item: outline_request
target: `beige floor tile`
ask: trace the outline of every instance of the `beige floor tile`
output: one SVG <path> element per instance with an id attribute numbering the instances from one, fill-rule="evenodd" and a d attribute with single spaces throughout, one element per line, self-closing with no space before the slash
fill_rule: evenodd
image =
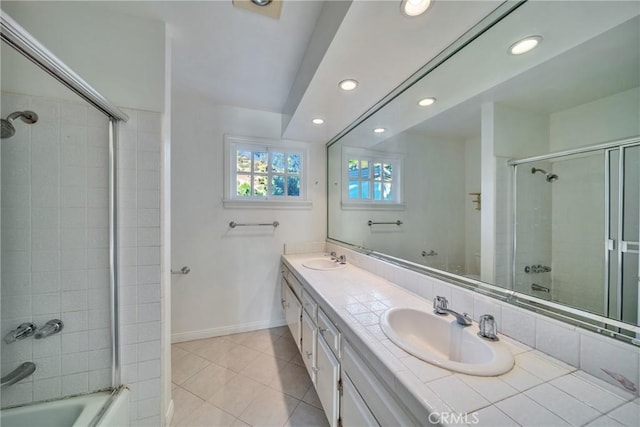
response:
<path id="1" fill-rule="evenodd" d="M 172 360 L 172 382 L 181 385 L 192 376 L 206 367 L 211 363 L 209 361 L 194 354 L 189 353 L 176 360 Z"/>
<path id="2" fill-rule="evenodd" d="M 271 346 L 265 349 L 264 352 L 275 356 L 286 361 L 293 360 L 294 356 L 299 355 L 299 351 L 293 339 L 286 337 L 279 337 L 277 341 L 273 342 Z"/>
<path id="3" fill-rule="evenodd" d="M 236 344 L 224 338 L 221 337 L 211 338 L 212 339 L 203 340 L 204 342 L 194 350 L 194 353 L 206 359 L 214 362 L 223 355 L 236 346 Z"/>
<path id="4" fill-rule="evenodd" d="M 311 386 L 308 390 L 302 400 L 306 403 L 307 403 L 317 408 L 322 409 L 322 405 L 316 392 L 315 387 Z"/>
<path id="5" fill-rule="evenodd" d="M 232 425 L 230 426 L 233 427 L 251 427 L 250 425 L 241 420 L 236 418 L 236 419 Z"/>
<path id="6" fill-rule="evenodd" d="M 285 324 L 285 326 L 276 327 L 274 328 L 270 328 L 270 331 L 274 334 L 280 336 L 291 335 L 289 328 Z"/>
<path id="7" fill-rule="evenodd" d="M 233 425 L 237 418 L 206 402 L 196 409 L 181 425 L 187 427 L 205 427 L 228 426 Z"/>
<path id="8" fill-rule="evenodd" d="M 253 426 L 282 426 L 289 418 L 295 409 L 299 402 L 298 400 L 272 389 L 266 389 L 259 393 L 253 401 L 247 408 L 238 418 L 247 423 Z"/>
<path id="9" fill-rule="evenodd" d="M 270 355 L 264 354 L 264 355 L 249 363 L 240 373 L 259 382 L 265 385 L 269 385 L 279 371 L 287 365 L 287 362 Z"/>
<path id="10" fill-rule="evenodd" d="M 304 402 L 300 402 L 285 425 L 285 427 L 308 427 L 315 426 L 328 427 L 329 424 L 324 412 L 321 410 Z"/>
<path id="11" fill-rule="evenodd" d="M 306 368 L 290 363 L 283 368 L 278 373 L 274 378 L 269 385 L 271 387 L 282 392 L 298 399 L 302 400 L 312 383 Z"/>
<path id="12" fill-rule="evenodd" d="M 213 361 L 218 365 L 227 368 L 236 372 L 240 372 L 248 365 L 262 355 L 259 351 L 240 345 L 235 344 L 226 352 Z"/>
<path id="13" fill-rule="evenodd" d="M 272 333 L 269 329 L 261 330 L 255 331 L 228 336 L 228 339 L 234 342 L 258 351 L 264 351 L 274 345 L 272 344 L 280 338 L 280 336 Z"/>
<path id="14" fill-rule="evenodd" d="M 223 410 L 237 417 L 250 405 L 257 396 L 267 389 L 266 386 L 242 375 L 238 375 L 231 380 L 220 390 L 211 397 L 208 401 Z"/>
<path id="15" fill-rule="evenodd" d="M 214 364 L 211 364 L 183 383 L 182 387 L 203 399 L 206 400 L 210 399 L 213 395 L 222 389 L 222 387 L 237 375 L 236 373 L 232 371 Z"/>
<path id="16" fill-rule="evenodd" d="M 175 344 L 171 346 L 171 358 L 172 362 L 177 360 L 183 357 L 189 353 Z"/>
<path id="17" fill-rule="evenodd" d="M 293 363 L 300 366 L 305 367 L 304 361 L 300 352 L 297 352 L 289 362 L 289 363 Z"/>
<path id="18" fill-rule="evenodd" d="M 174 404 L 174 413 L 172 421 L 172 426 L 178 426 L 183 422 L 198 408 L 204 404 L 204 400 L 178 386 L 176 386 L 172 391 L 172 397 Z"/>

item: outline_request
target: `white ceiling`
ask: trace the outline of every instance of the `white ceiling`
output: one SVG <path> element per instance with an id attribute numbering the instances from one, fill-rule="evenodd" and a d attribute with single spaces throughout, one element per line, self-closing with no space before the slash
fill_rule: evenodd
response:
<path id="1" fill-rule="evenodd" d="M 282 112 L 299 69 L 323 5 L 322 1 L 306 0 L 284 0 L 281 18 L 276 20 L 233 7 L 230 0 L 214 1 L 175 1 L 105 2 L 105 7 L 147 18 L 166 21 L 172 40 L 172 83 L 174 91 L 198 94 L 216 103 L 277 112 Z M 436 1 L 426 15 L 414 18 L 405 17 L 400 12 L 400 0 L 360 1 L 352 3 L 315 72 L 283 133 L 283 138 L 307 141 L 326 142 L 347 126 L 389 92 L 499 5 L 501 0 L 469 1 L 447 0 Z M 357 79 L 361 84 L 354 92 L 346 93 L 339 90 L 336 83 L 348 76 Z M 323 126 L 311 125 L 312 117 L 323 117 L 326 122 Z"/>

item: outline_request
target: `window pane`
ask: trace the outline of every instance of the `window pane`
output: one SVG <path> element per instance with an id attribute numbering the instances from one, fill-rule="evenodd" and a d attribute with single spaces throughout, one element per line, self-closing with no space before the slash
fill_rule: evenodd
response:
<path id="1" fill-rule="evenodd" d="M 359 197 L 359 181 L 349 181 L 349 190 L 348 188 L 349 199 L 358 199 Z"/>
<path id="2" fill-rule="evenodd" d="M 369 178 L 369 162 L 366 160 L 361 160 L 360 164 L 361 166 L 361 177 L 364 178 Z"/>
<path id="3" fill-rule="evenodd" d="M 391 181 L 392 179 L 392 168 L 393 168 L 392 164 L 384 164 L 383 169 L 383 180 L 387 181 Z"/>
<path id="4" fill-rule="evenodd" d="M 349 178 L 357 178 L 359 175 L 359 160 L 358 160 L 350 159 L 352 160 L 348 160 L 348 172 Z"/>
<path id="5" fill-rule="evenodd" d="M 392 184 L 386 182 L 381 185 L 383 185 L 382 190 L 383 188 L 383 200 L 393 200 L 392 189 Z"/>
<path id="6" fill-rule="evenodd" d="M 288 158 L 288 172 L 292 174 L 299 174 L 300 172 L 300 167 L 301 157 L 299 154 L 295 153 L 289 153 Z"/>
<path id="7" fill-rule="evenodd" d="M 374 163 L 373 166 L 373 174 L 374 180 L 380 180 L 381 178 L 381 174 L 382 164 L 380 163 Z"/>
<path id="8" fill-rule="evenodd" d="M 361 192 L 363 200 L 364 199 L 369 199 L 370 197 L 370 182 L 366 181 L 368 182 L 362 182 L 362 192 Z"/>
<path id="9" fill-rule="evenodd" d="M 289 175 L 288 180 L 287 192 L 289 196 L 300 196 L 300 178 L 298 177 L 290 176 Z"/>
<path id="10" fill-rule="evenodd" d="M 267 196 L 267 177 L 265 176 L 254 176 L 253 184 L 253 195 L 256 196 Z"/>
<path id="11" fill-rule="evenodd" d="M 237 174 L 237 196 L 251 196 L 251 179 L 250 175 L 243 175 Z"/>
<path id="12" fill-rule="evenodd" d="M 237 172 L 251 172 L 251 151 L 245 150 L 237 150 Z"/>
<path id="13" fill-rule="evenodd" d="M 266 152 L 255 152 L 253 153 L 254 157 L 254 172 L 262 173 L 266 173 L 267 172 L 268 162 L 268 153 Z"/>
<path id="14" fill-rule="evenodd" d="M 382 183 L 380 182 L 375 182 L 373 183 L 374 189 L 374 200 L 382 200 Z"/>
<path id="15" fill-rule="evenodd" d="M 272 179 L 271 194 L 277 196 L 284 196 L 285 194 L 285 186 L 284 177 L 280 175 L 277 175 L 272 177 Z"/>
<path id="16" fill-rule="evenodd" d="M 272 152 L 272 172 L 277 173 L 284 173 L 285 169 L 285 155 L 284 153 L 276 152 Z"/>

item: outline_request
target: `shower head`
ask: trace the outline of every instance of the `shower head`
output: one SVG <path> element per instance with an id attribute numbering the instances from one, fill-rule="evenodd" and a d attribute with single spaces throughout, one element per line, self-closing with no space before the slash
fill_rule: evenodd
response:
<path id="1" fill-rule="evenodd" d="M 19 117 L 24 123 L 31 124 L 38 122 L 38 116 L 35 112 L 31 111 L 19 111 L 10 114 L 6 119 L 0 119 L 0 123 L 1 131 L 0 137 L 3 139 L 12 137 L 15 133 L 15 128 L 13 122 Z"/>
<path id="2" fill-rule="evenodd" d="M 531 170 L 531 173 L 534 174 L 538 172 L 539 172 L 543 173 L 546 177 L 546 181 L 551 183 L 559 179 L 558 175 L 549 173 L 542 169 L 537 168 L 533 167 Z"/>

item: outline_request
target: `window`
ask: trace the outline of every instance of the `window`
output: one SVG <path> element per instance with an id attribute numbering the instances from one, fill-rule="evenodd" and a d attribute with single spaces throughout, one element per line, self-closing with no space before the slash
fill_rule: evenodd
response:
<path id="1" fill-rule="evenodd" d="M 305 176 L 306 150 L 300 146 L 255 138 L 244 138 L 232 136 L 225 136 L 225 144 L 227 163 L 225 198 L 225 206 L 234 205 L 230 207 L 276 204 L 280 203 L 289 204 L 297 202 L 305 202 Z"/>
<path id="2" fill-rule="evenodd" d="M 343 192 L 342 203 L 343 207 L 365 208 L 390 207 L 402 207 L 402 194 L 401 179 L 402 157 L 393 153 L 376 152 L 367 150 L 345 147 L 343 151 Z"/>

